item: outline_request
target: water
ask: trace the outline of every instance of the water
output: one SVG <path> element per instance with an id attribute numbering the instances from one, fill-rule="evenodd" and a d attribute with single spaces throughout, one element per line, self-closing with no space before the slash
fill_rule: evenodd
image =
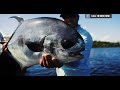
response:
<path id="1" fill-rule="evenodd" d="M 26 76 L 56 76 L 56 72 L 55 68 L 50 68 L 50 69 L 43 67 L 39 65 L 35 65 L 31 67 L 26 70 Z"/>
<path id="2" fill-rule="evenodd" d="M 90 60 L 91 72 L 92 70 L 91 75 L 94 76 L 120 76 L 120 47 L 116 47 L 118 48 L 92 48 L 90 56 Z M 35 65 L 35 66 L 28 68 L 26 74 L 28 76 L 56 76 L 55 69 L 56 68 L 50 69 L 44 68 L 39 65 Z"/>
<path id="3" fill-rule="evenodd" d="M 91 52 L 90 59 L 90 63 L 92 72 L 91 75 L 94 76 L 120 76 L 120 47 L 116 47 L 118 48 L 93 48 Z"/>

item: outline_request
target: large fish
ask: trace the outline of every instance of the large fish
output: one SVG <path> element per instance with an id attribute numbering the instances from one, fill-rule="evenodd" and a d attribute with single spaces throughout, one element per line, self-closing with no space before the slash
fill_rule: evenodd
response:
<path id="1" fill-rule="evenodd" d="M 42 53 L 49 53 L 53 56 L 57 58 L 60 62 L 65 63 L 71 62 L 82 59 L 83 57 L 83 55 L 79 52 L 82 52 L 84 49 L 84 41 L 78 32 L 68 25 L 66 24 L 61 20 L 55 18 L 49 17 L 41 17 L 25 20 L 24 20 L 19 17 L 13 17 L 11 18 L 16 18 L 20 23 L 15 32 L 10 40 L 8 44 L 8 48 L 15 60 L 20 64 L 21 68 L 28 67 L 39 63 L 39 61 L 42 55 Z"/>

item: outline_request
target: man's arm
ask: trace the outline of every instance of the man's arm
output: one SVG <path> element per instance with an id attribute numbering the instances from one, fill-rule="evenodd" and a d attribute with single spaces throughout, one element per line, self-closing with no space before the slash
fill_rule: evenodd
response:
<path id="1" fill-rule="evenodd" d="M 0 56 L 0 75 L 3 76 L 16 76 L 16 75 L 18 76 L 21 75 L 19 76 L 24 75 L 25 70 L 21 70 L 21 68 L 19 64 L 12 58 L 9 51 L 7 47 L 5 48 L 4 46 L 3 51 Z"/>

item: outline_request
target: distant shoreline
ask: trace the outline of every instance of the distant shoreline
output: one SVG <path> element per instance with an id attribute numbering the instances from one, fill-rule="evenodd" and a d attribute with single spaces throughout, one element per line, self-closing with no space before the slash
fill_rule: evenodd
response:
<path id="1" fill-rule="evenodd" d="M 120 47 L 120 42 L 112 42 L 100 41 L 94 41 L 93 44 L 94 45 L 91 47 L 96 48 L 102 47 L 100 48 L 107 47 Z"/>

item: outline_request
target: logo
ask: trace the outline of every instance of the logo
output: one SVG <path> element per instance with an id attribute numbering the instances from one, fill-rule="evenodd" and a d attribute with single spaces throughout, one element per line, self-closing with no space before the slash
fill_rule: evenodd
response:
<path id="1" fill-rule="evenodd" d="M 112 18 L 112 14 L 85 14 L 85 18 Z"/>

